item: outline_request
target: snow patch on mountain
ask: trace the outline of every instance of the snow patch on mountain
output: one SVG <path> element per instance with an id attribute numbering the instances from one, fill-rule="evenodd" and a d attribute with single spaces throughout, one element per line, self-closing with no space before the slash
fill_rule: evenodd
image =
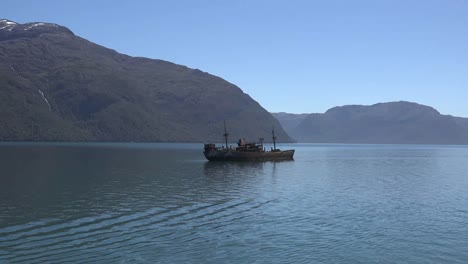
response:
<path id="1" fill-rule="evenodd" d="M 47 24 L 44 23 L 35 23 L 33 24 L 23 30 L 28 30 L 34 27 L 45 25 Z"/>

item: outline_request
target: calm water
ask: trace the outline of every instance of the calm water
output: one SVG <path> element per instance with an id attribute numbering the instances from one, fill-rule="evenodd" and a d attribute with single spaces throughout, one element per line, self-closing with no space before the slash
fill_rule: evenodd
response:
<path id="1" fill-rule="evenodd" d="M 255 163 L 208 163 L 203 157 L 200 144 L 4 144 L 0 145 L 0 263 L 120 263 L 427 263 L 468 263 L 468 147 L 438 146 L 306 145 L 281 146 L 296 148 L 295 161 Z"/>

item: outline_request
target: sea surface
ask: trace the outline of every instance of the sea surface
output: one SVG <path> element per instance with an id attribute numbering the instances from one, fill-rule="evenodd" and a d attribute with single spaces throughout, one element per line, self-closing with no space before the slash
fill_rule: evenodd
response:
<path id="1" fill-rule="evenodd" d="M 0 263 L 468 263 L 468 146 L 368 145 L 340 145 L 306 144 L 279 145 L 283 149 L 296 148 L 295 161 L 253 163 L 247 162 L 219 163 L 206 161 L 202 153 L 202 144 L 100 144 L 0 143 Z"/>

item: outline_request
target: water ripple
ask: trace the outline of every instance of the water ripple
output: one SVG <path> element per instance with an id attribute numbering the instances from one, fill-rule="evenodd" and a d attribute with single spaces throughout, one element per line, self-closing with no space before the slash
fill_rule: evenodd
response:
<path id="1" fill-rule="evenodd" d="M 154 148 L 121 148 L 103 149 L 83 148 L 47 149 L 47 155 L 37 155 L 18 176 L 23 181 L 29 178 L 34 183 L 23 189 L 19 181 L 10 187 L 16 191 L 0 192 L 0 206 L 9 210 L 0 216 L 0 263 L 111 263 L 120 262 L 143 263 L 283 263 L 288 262 L 303 263 L 465 263 L 468 259 L 468 237 L 465 229 L 468 224 L 468 171 L 464 163 L 468 150 L 460 148 L 377 146 L 298 146 L 295 162 L 277 163 L 208 163 L 203 160 L 198 150 L 180 148 L 171 150 Z M 17 173 L 19 168 L 10 165 L 28 153 L 9 149 L 0 161 L 7 174 Z M 41 159 L 51 155 L 49 151 L 53 152 L 54 162 Z M 88 165 L 84 166 L 79 160 L 86 160 Z"/>
<path id="2" fill-rule="evenodd" d="M 101 216 L 93 218 L 89 217 L 70 221 L 68 225 L 64 223 L 43 228 L 19 235 L 16 239 L 23 238 L 29 242 L 23 243 L 8 243 L 2 246 L 16 253 L 14 257 L 5 258 L 13 262 L 40 262 L 44 260 L 52 261 L 61 256 L 80 251 L 84 251 L 83 255 L 88 255 L 94 252 L 87 249 L 95 248 L 100 249 L 105 248 L 107 252 L 114 252 L 122 247 L 121 243 L 127 246 L 134 246 L 147 243 L 147 239 L 137 239 L 146 236 L 154 230 L 174 230 L 182 228 L 196 229 L 208 225 L 214 225 L 213 228 L 219 228 L 229 223 L 244 218 L 238 214 L 249 212 L 260 207 L 268 202 L 257 205 L 253 204 L 248 200 L 243 201 L 222 201 L 212 204 L 195 205 L 178 208 L 168 209 L 154 208 L 145 212 L 113 217 Z M 175 236 L 174 239 L 186 239 L 192 241 L 197 239 L 192 237 L 196 232 Z M 152 237 L 152 239 L 175 235 L 174 231 L 169 231 L 160 236 Z M 228 218 L 237 214 L 237 218 Z M 227 218 L 224 222 L 219 222 L 223 218 Z M 70 227 L 63 230 L 62 226 Z M 82 255 L 78 252 L 76 258 Z M 117 245 L 114 250 L 113 245 Z"/>

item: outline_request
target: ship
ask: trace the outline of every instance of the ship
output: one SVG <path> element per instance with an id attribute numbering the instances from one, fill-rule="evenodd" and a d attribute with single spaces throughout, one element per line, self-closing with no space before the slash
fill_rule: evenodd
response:
<path id="1" fill-rule="evenodd" d="M 276 140 L 277 138 L 274 133 L 274 128 L 272 131 L 273 146 L 270 150 L 266 150 L 263 144 L 263 138 L 260 138 L 260 143 L 249 143 L 243 138 L 239 139 L 236 147 L 228 146 L 228 133 L 226 128 L 226 124 L 224 121 L 224 131 L 225 145 L 218 147 L 212 143 L 204 144 L 204 156 L 210 161 L 272 161 L 293 160 L 295 149 L 281 150 L 276 148 Z"/>

